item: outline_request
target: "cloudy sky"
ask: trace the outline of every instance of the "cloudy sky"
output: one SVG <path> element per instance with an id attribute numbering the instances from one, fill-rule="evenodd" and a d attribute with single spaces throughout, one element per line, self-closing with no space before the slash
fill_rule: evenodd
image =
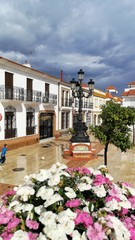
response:
<path id="1" fill-rule="evenodd" d="M 103 90 L 108 86 L 112 85 L 116 87 L 120 95 L 127 86 L 127 83 L 135 80 L 135 0 L 0 0 L 0 56 L 4 57 L 22 64 L 26 61 L 30 62 L 31 67 L 60 78 L 60 70 L 63 70 L 65 81 L 70 81 L 74 76 L 77 80 L 77 73 L 80 68 L 84 69 L 85 75 L 84 81 L 88 82 L 90 78 L 94 79 L 96 88 Z"/>

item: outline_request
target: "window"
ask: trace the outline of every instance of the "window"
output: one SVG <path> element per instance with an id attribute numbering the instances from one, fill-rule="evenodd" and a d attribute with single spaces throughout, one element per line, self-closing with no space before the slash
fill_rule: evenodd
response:
<path id="1" fill-rule="evenodd" d="M 5 139 L 10 138 L 14 138 L 16 135 L 16 109 L 14 108 L 15 107 L 9 106 L 5 108 Z"/>
<path id="2" fill-rule="evenodd" d="M 69 112 L 62 112 L 62 117 L 61 128 L 64 129 L 69 128 Z"/>
<path id="3" fill-rule="evenodd" d="M 26 118 L 26 135 L 30 135 L 35 133 L 35 110 L 34 109 L 30 107 L 30 108 L 27 109 Z"/>

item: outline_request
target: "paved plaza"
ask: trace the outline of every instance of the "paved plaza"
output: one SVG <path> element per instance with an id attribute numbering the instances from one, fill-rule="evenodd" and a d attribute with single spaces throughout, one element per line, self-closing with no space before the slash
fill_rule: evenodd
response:
<path id="1" fill-rule="evenodd" d="M 46 168 L 46 169 L 52 166 L 52 164 L 59 162 L 65 164 L 69 167 L 80 167 L 84 166 L 87 167 L 91 167 L 95 169 L 99 166 L 104 164 L 104 159 L 103 155 L 104 151 L 104 146 L 99 143 L 98 141 L 91 137 L 92 148 L 94 148 L 96 153 L 91 160 L 67 160 L 63 158 L 63 150 L 69 146 L 70 135 L 59 138 L 58 140 L 53 139 L 46 140 L 34 145 L 18 148 L 20 149 L 12 150 L 7 152 L 7 159 L 4 165 L 0 166 L 0 195 L 6 190 L 14 185 L 24 184 L 24 176 L 32 173 L 37 172 L 41 169 Z M 109 145 L 108 156 L 108 169 L 111 175 L 113 176 L 115 181 L 125 181 L 131 183 L 135 188 L 135 147 L 127 152 L 123 153 L 118 149 L 112 145 Z"/>

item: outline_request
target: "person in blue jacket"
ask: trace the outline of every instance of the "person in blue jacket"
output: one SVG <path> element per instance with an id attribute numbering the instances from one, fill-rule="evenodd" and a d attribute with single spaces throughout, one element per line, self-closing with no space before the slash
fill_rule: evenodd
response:
<path id="1" fill-rule="evenodd" d="M 3 164 L 4 163 L 6 159 L 7 145 L 8 144 L 4 144 L 2 148 L 1 156 L 0 163 L 1 164 Z"/>

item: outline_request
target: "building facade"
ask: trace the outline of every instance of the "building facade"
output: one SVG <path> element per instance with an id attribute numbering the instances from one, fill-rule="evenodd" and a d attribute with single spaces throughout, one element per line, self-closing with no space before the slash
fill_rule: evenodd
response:
<path id="1" fill-rule="evenodd" d="M 130 106 L 131 107 L 135 107 L 135 81 L 127 83 L 127 85 L 128 87 L 124 89 L 124 90 L 121 96 L 122 96 L 123 100 L 123 106 L 126 107 Z"/>
<path id="2" fill-rule="evenodd" d="M 73 124 L 77 121 L 78 113 L 79 99 L 72 96 L 71 88 L 69 83 L 63 81 L 62 74 L 60 79 L 42 72 L 34 69 L 28 64 L 19 64 L 10 60 L 0 57 L 0 147 L 7 142 L 9 150 L 23 146 L 33 144 L 45 139 L 56 137 L 69 132 L 69 128 L 73 128 Z M 86 122 L 87 128 L 90 125 L 100 125 L 101 123 L 100 115 L 101 111 L 101 106 L 111 99 L 118 102 L 118 98 L 111 95 L 109 87 L 109 92 L 104 92 L 95 88 L 92 95 L 87 98 L 89 90 L 85 83 L 82 85 L 85 97 L 82 100 L 82 121 Z"/>
<path id="3" fill-rule="evenodd" d="M 35 143 L 42 139 L 53 137 L 58 129 L 58 122 L 57 111 L 58 106 L 57 102 L 58 90 L 58 83 L 60 80 L 52 76 L 48 75 L 44 73 L 31 68 L 29 64 L 22 65 L 1 57 L 0 58 L 0 112 L 1 116 L 0 127 L 0 145 L 5 142 L 9 145 L 8 149 L 18 147 Z"/>

